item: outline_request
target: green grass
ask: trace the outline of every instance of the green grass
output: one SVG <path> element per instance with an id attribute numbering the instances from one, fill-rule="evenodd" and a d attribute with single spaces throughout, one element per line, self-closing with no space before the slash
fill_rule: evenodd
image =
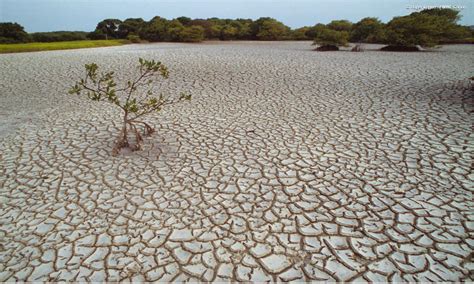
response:
<path id="1" fill-rule="evenodd" d="M 17 44 L 0 44 L 0 53 L 7 53 L 26 52 L 39 51 L 58 50 L 73 49 L 88 48 L 101 47 L 116 46 L 123 45 L 129 42 L 125 40 L 82 40 L 80 41 L 75 41 L 53 42 L 44 43 L 40 42 Z"/>

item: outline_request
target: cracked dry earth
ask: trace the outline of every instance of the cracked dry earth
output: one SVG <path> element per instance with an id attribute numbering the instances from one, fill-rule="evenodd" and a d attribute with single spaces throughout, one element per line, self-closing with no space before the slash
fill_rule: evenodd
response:
<path id="1" fill-rule="evenodd" d="M 434 52 L 419 53 L 347 52 L 314 53 L 309 42 L 260 43 L 238 42 L 234 43 L 178 44 L 148 44 L 96 49 L 1 55 L 0 60 L 0 162 L 0 280 L 113 281 L 229 281 L 351 280 L 362 281 L 473 281 L 474 215 L 472 159 L 474 140 L 472 129 L 473 94 L 466 79 L 472 76 L 473 46 L 448 46 Z M 160 60 L 170 67 L 171 77 L 160 85 L 164 93 L 186 92 L 193 95 L 193 101 L 171 107 L 147 120 L 157 126 L 158 131 L 146 141 L 144 151 L 112 157 L 110 152 L 119 128 L 119 113 L 107 104 L 97 104 L 66 94 L 72 83 L 83 75 L 83 64 L 92 62 L 117 71 L 120 77 L 130 76 L 139 57 Z"/>

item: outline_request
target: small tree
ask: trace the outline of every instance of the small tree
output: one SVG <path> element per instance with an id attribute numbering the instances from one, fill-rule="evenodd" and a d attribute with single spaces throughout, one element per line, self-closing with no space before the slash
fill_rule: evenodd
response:
<path id="1" fill-rule="evenodd" d="M 122 21 L 117 19 L 105 19 L 97 24 L 95 32 L 104 34 L 107 40 L 108 38 L 109 40 L 109 36 L 113 38 L 117 38 L 118 36 L 119 26 L 121 25 Z"/>
<path id="2" fill-rule="evenodd" d="M 128 40 L 133 43 L 140 43 L 141 41 L 140 37 L 138 35 L 131 33 L 129 35 L 128 33 L 127 40 Z"/>
<path id="3" fill-rule="evenodd" d="M 204 40 L 204 30 L 205 29 L 200 26 L 189 26 L 191 27 L 186 27 L 180 32 L 179 36 L 179 40 L 183 42 L 200 42 Z"/>
<path id="4" fill-rule="evenodd" d="M 235 27 L 229 24 L 228 24 L 224 26 L 223 27 L 221 30 L 221 34 L 220 39 L 223 40 L 232 40 L 236 39 L 239 32 L 239 30 Z"/>
<path id="5" fill-rule="evenodd" d="M 129 18 L 124 21 L 118 26 L 117 36 L 120 38 L 127 38 L 129 34 L 138 35 L 141 29 L 145 24 L 145 21 L 141 18 Z"/>
<path id="6" fill-rule="evenodd" d="M 290 28 L 283 24 L 283 23 L 271 18 L 266 17 L 262 17 L 253 22 L 251 26 L 250 26 L 253 38 L 259 40 L 280 40 L 287 39 L 290 34 Z"/>
<path id="7" fill-rule="evenodd" d="M 23 26 L 20 25 L 16 23 L 7 22 L 5 23 L 0 23 L 0 43 L 22 43 L 30 41 L 30 37 L 24 30 Z"/>
<path id="8" fill-rule="evenodd" d="M 384 42 L 385 38 L 385 27 L 383 23 L 379 19 L 375 18 L 367 17 L 354 24 L 351 32 L 350 37 L 351 42 L 375 43 L 379 43 Z"/>
<path id="9" fill-rule="evenodd" d="M 319 51 L 334 50 L 338 50 L 340 46 L 346 46 L 348 43 L 349 33 L 345 31 L 338 31 L 327 28 L 320 30 L 314 40 L 313 45 L 320 45 L 317 50 Z"/>
<path id="10" fill-rule="evenodd" d="M 310 29 L 310 27 L 302 27 L 291 31 L 291 39 L 294 40 L 309 40 L 312 39 L 307 36 L 307 33 Z"/>
<path id="11" fill-rule="evenodd" d="M 350 21 L 346 20 L 334 20 L 328 24 L 327 27 L 333 30 L 351 32 L 353 24 Z"/>
<path id="12" fill-rule="evenodd" d="M 407 16 L 393 18 L 387 25 L 387 43 L 396 47 L 414 47 L 419 44 L 422 47 L 433 47 L 444 41 L 451 41 L 460 40 L 468 36 L 464 28 L 456 23 L 459 18 L 458 11 L 447 9 L 436 9 L 424 10 L 420 12 L 415 12 Z"/>
<path id="13" fill-rule="evenodd" d="M 86 72 L 86 76 L 75 84 L 69 92 L 70 94 L 85 95 L 90 99 L 94 101 L 102 101 L 110 103 L 120 108 L 123 113 L 122 124 L 122 128 L 112 152 L 114 156 L 118 154 L 122 148 L 130 147 L 133 150 L 140 150 L 143 139 L 138 127 L 142 125 L 144 135 L 149 136 L 155 131 L 153 127 L 147 123 L 141 120 L 144 116 L 154 112 L 159 112 L 163 107 L 177 103 L 184 100 L 190 100 L 192 96 L 181 93 L 178 98 L 170 98 L 162 95 L 156 96 L 152 85 L 155 77 L 168 78 L 169 74 L 167 67 L 160 62 L 145 60 L 140 58 L 138 67 L 139 73 L 136 79 L 127 82 L 125 86 L 118 88 L 114 78 L 114 72 L 98 73 L 99 68 L 97 64 L 93 63 L 85 65 Z M 129 143 L 128 136 L 129 130 L 135 135 L 135 145 Z"/>

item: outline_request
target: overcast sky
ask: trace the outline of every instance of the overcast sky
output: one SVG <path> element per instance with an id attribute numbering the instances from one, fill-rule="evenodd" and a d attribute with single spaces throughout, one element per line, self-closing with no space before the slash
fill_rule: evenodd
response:
<path id="1" fill-rule="evenodd" d="M 207 18 L 211 17 L 228 18 L 250 18 L 255 19 L 263 16 L 267 16 L 275 18 L 294 28 L 317 23 L 327 23 L 334 19 L 347 19 L 353 21 L 357 21 L 364 17 L 375 16 L 386 22 L 393 17 L 408 14 L 412 11 L 406 8 L 414 6 L 449 5 L 463 6 L 461 23 L 467 25 L 474 25 L 474 0 L 0 0 L 0 22 L 18 22 L 29 32 L 67 30 L 92 31 L 100 20 L 107 18 L 117 18 L 122 20 L 132 17 L 139 17 L 148 20 L 157 15 L 170 19 L 181 16 L 185 16 L 193 18 Z"/>

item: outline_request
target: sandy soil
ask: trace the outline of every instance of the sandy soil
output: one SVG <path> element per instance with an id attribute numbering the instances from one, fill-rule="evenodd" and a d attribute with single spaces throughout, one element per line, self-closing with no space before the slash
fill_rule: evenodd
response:
<path id="1" fill-rule="evenodd" d="M 86 281 L 147 280 L 260 281 L 273 280 L 450 281 L 473 280 L 474 218 L 472 155 L 474 151 L 472 91 L 468 91 L 467 78 L 473 76 L 474 46 L 447 46 L 435 52 L 418 53 L 348 52 L 315 53 L 308 42 L 260 43 L 237 42 L 231 43 L 133 45 L 110 48 L 0 55 L 0 281 L 27 280 L 67 280 Z M 146 143 L 144 151 L 113 158 L 110 154 L 117 133 L 119 113 L 107 104 L 96 104 L 67 94 L 68 87 L 83 74 L 83 64 L 91 62 L 117 70 L 121 78 L 134 73 L 132 68 L 139 57 L 160 60 L 170 67 L 171 78 L 160 85 L 164 93 L 186 92 L 193 95 L 193 101 L 172 107 L 148 119 L 159 129 Z"/>

